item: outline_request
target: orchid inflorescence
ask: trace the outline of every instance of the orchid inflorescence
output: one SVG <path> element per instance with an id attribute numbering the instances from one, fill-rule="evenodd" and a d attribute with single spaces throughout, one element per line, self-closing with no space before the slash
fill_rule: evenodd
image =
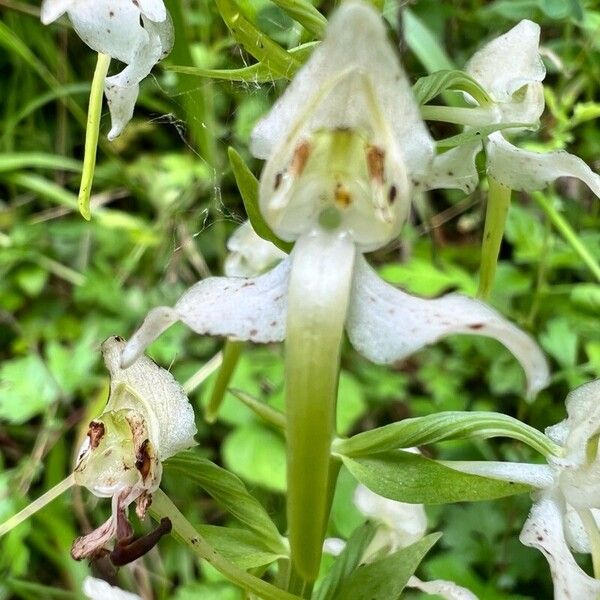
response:
<path id="1" fill-rule="evenodd" d="M 225 276 L 204 278 L 184 293 L 174 306 L 154 307 L 128 342 L 114 336 L 101 349 L 111 379 L 109 400 L 102 414 L 91 422 L 70 479 L 44 502 L 73 484 L 87 487 L 95 496 L 112 498 L 112 515 L 103 525 L 75 541 L 71 554 L 78 559 L 108 554 L 116 566 L 137 559 L 173 528 L 192 545 L 199 544 L 180 513 L 162 519 L 158 528 L 136 539 L 126 513 L 135 501 L 137 516 L 144 517 L 160 485 L 163 461 L 195 445 L 194 413 L 184 391 L 171 374 L 143 355 L 148 346 L 178 320 L 198 334 L 258 343 L 285 342 L 286 415 L 265 411 L 260 414 L 285 430 L 287 445 L 287 541 L 276 535 L 277 548 L 287 562 L 286 597 L 272 585 L 266 589 L 216 559 L 215 566 L 237 583 L 277 598 L 309 597 L 320 570 L 322 549 L 337 555 L 354 542 L 324 537 L 340 462 L 356 455 L 335 450 L 337 389 L 344 332 L 357 352 L 376 364 L 391 365 L 445 337 L 457 334 L 491 337 L 505 346 L 522 366 L 530 399 L 549 384 L 548 362 L 534 339 L 486 303 L 454 292 L 437 298 L 421 298 L 402 291 L 383 280 L 364 255 L 384 248 L 400 236 L 416 194 L 435 189 L 459 189 L 469 194 L 479 184 L 476 156 L 484 150 L 492 204 L 496 184 L 508 190 L 538 191 L 562 175 L 580 178 L 600 197 L 600 178 L 580 159 L 564 152 L 536 153 L 516 147 L 508 140 L 523 131 L 536 128 L 544 108 L 543 82 L 545 70 L 539 54 L 539 26 L 527 20 L 487 44 L 469 60 L 462 75 L 468 107 L 420 106 L 379 14 L 362 1 L 348 0 L 331 16 L 326 35 L 267 114 L 254 127 L 249 148 L 254 156 L 265 161 L 258 188 L 257 216 L 242 225 L 229 240 Z M 600 577 L 600 542 L 598 489 L 599 381 L 575 389 L 567 400 L 567 419 L 543 434 L 498 414 L 496 427 L 479 435 L 510 435 L 544 451 L 547 464 L 453 461 L 435 463 L 482 485 L 496 484 L 500 495 L 510 495 L 510 485 L 523 484 L 535 490 L 533 508 L 519 539 L 542 551 L 550 564 L 557 599 L 600 597 L 600 580 L 582 571 L 570 551 L 592 553 L 595 576 Z M 67 13 L 76 32 L 92 48 L 128 64 L 120 74 L 105 78 L 105 90 L 114 123 L 108 138 L 116 137 L 131 118 L 140 82 L 173 45 L 171 20 L 161 0 L 117 1 L 43 0 L 41 17 L 46 24 Z M 377 524 L 373 538 L 355 558 L 364 570 L 410 553 L 424 538 L 428 522 L 421 502 L 401 503 L 402 485 L 388 498 L 376 493 L 360 480 L 353 500 L 363 516 Z M 363 451 L 396 460 L 400 482 L 407 448 L 460 434 L 416 427 L 411 437 L 391 441 L 388 432 L 375 429 Z M 411 572 L 401 584 L 448 598 L 475 598 L 471 592 L 449 581 L 422 581 Z M 439 153 L 424 120 L 443 120 L 465 128 L 448 150 Z M 119 592 L 91 578 L 83 586 L 90 598 Z"/>

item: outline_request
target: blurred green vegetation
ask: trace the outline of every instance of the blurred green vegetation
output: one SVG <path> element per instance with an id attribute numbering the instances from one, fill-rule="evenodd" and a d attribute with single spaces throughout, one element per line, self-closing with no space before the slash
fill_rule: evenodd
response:
<path id="1" fill-rule="evenodd" d="M 226 81 L 181 74 L 169 69 L 176 64 L 209 70 L 243 68 L 256 62 L 232 37 L 212 0 L 167 0 L 176 28 L 176 48 L 143 84 L 133 121 L 115 143 L 101 142 L 92 203 L 93 221 L 85 222 L 76 211 L 87 96 L 96 57 L 63 22 L 47 28 L 40 25 L 38 2 L 0 0 L 0 333 L 0 522 L 71 472 L 72 455 L 90 418 L 101 411 L 109 384 L 99 356 L 99 343 L 111 334 L 129 335 L 150 307 L 171 303 L 198 278 L 221 273 L 227 237 L 246 216 L 227 159 L 227 147 L 234 146 L 259 175 L 261 166 L 248 155 L 247 144 L 253 124 L 282 89 L 286 81 Z M 344 353 L 338 419 L 340 433 L 355 432 L 409 416 L 420 416 L 443 410 L 495 410 L 516 416 L 539 429 L 564 418 L 564 396 L 575 386 L 600 375 L 600 286 L 569 244 L 559 235 L 538 203 L 525 194 L 515 192 L 491 303 L 538 338 L 551 360 L 552 384 L 530 404 L 523 397 L 523 376 L 516 362 L 497 342 L 456 336 L 421 352 L 391 369 L 372 365 L 347 346 Z M 403 50 L 403 58 L 412 79 L 450 65 L 460 68 L 479 45 L 526 17 L 542 25 L 547 105 L 540 134 L 530 134 L 526 146 L 535 150 L 568 149 L 599 170 L 600 10 L 594 2 L 545 0 L 445 1 L 413 1 L 402 22 L 397 17 L 398 1 L 385 1 L 384 12 Z M 90 523 L 99 523 L 110 507 L 81 490 L 73 490 L 0 541 L 0 598 L 79 598 L 82 578 L 91 571 L 113 577 L 128 589 L 154 590 L 157 598 L 234 600 L 242 595 L 170 538 L 134 568 L 113 573 L 103 561 L 91 566 L 70 560 L 70 542 Z M 487 600 L 551 597 L 551 583 L 542 555 L 519 544 L 518 534 L 530 505 L 525 496 L 500 501 L 429 508 L 432 529 L 445 533 L 419 570 L 424 577 L 453 579 Z M 455 289 L 471 294 L 476 290 L 484 193 L 438 192 L 418 201 L 418 209 L 397 243 L 371 257 L 386 279 L 416 294 L 435 295 Z M 283 438 L 229 394 L 215 427 L 204 424 L 200 407 L 210 392 L 210 380 L 190 396 L 197 409 L 199 452 L 240 476 L 284 532 L 285 455 Z M 580 183 L 565 179 L 544 197 L 563 215 L 595 258 L 600 261 L 600 205 Z M 247 347 L 231 385 L 283 409 L 281 347 Z M 197 337 L 178 324 L 151 347 L 151 355 L 184 382 L 221 348 L 221 340 Z M 319 19 L 307 30 L 269 0 L 238 0 L 248 21 L 285 49 L 315 40 Z M 427 455 L 449 459 L 535 460 L 532 451 L 515 441 L 452 442 L 425 449 Z M 163 487 L 193 523 L 229 524 L 224 512 L 190 480 L 167 472 Z M 348 473 L 342 472 L 329 532 L 345 538 L 361 520 L 351 501 L 354 484 Z M 431 130 L 437 138 L 458 133 L 454 127 L 435 123 Z M 314 2 L 327 16 L 335 2 Z M 103 118 L 101 138 L 109 128 Z"/>

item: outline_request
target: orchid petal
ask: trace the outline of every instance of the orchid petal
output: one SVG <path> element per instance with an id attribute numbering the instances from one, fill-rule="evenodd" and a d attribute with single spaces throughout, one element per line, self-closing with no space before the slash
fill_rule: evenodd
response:
<path id="1" fill-rule="evenodd" d="M 567 461 L 570 466 L 576 465 L 578 466 L 586 463 L 586 452 L 588 443 L 592 437 L 600 433 L 600 378 L 579 387 L 569 393 L 566 400 L 567 419 L 547 429 L 546 433 L 554 440 L 558 439 L 567 449 Z"/>
<path id="2" fill-rule="evenodd" d="M 227 242 L 227 248 L 230 252 L 225 261 L 224 270 L 227 277 L 250 277 L 257 276 L 265 272 L 286 257 L 285 253 L 270 242 L 257 235 L 249 221 L 245 221 L 241 226 L 237 228 Z"/>
<path id="3" fill-rule="evenodd" d="M 575 509 L 567 504 L 566 510 L 564 526 L 565 537 L 569 546 L 574 552 L 581 553 L 590 554 L 592 550 L 588 534 L 579 515 Z M 600 528 L 600 510 L 592 508 L 590 511 L 596 523 L 596 526 Z"/>
<path id="4" fill-rule="evenodd" d="M 554 473 L 551 467 L 545 464 L 536 464 L 505 462 L 487 461 L 442 461 L 444 465 L 454 469 L 465 473 L 517 483 L 530 485 L 540 489 L 545 489 L 551 487 L 554 483 Z"/>
<path id="5" fill-rule="evenodd" d="M 47 25 L 53 22 L 62 16 L 71 6 L 76 0 L 43 0 L 41 7 L 41 12 L 40 16 L 42 24 Z"/>
<path id="6" fill-rule="evenodd" d="M 351 342 L 360 353 L 376 363 L 389 364 L 399 360 L 447 335 L 460 334 L 480 335 L 495 338 L 508 348 L 520 362 L 525 372 L 528 384 L 528 393 L 534 394 L 546 385 L 549 377 L 547 363 L 540 349 L 532 338 L 482 302 L 456 294 L 451 294 L 435 299 L 423 299 L 406 294 L 383 281 L 361 256 L 356 263 L 352 299 L 347 321 L 347 330 Z"/>
<path id="7" fill-rule="evenodd" d="M 427 519 L 423 505 L 419 504 L 409 504 L 388 499 L 373 492 L 360 483 L 355 490 L 353 501 L 358 510 L 366 517 L 370 518 L 383 525 L 390 533 L 390 537 L 394 539 L 392 551 L 408 546 L 424 537 L 427 529 Z"/>
<path id="8" fill-rule="evenodd" d="M 141 13 L 148 19 L 157 23 L 164 22 L 167 18 L 168 14 L 164 4 L 163 0 L 137 0 L 137 5 Z"/>
<path id="9" fill-rule="evenodd" d="M 103 580 L 88 576 L 84 580 L 82 590 L 85 596 L 90 600 L 143 600 L 139 595 L 127 592 L 115 586 L 111 586 L 110 584 Z"/>
<path id="10" fill-rule="evenodd" d="M 530 20 L 523 20 L 506 33 L 493 40 L 474 54 L 464 69 L 476 79 L 500 106 L 502 112 L 509 111 L 511 115 L 503 115 L 506 122 L 535 122 L 543 112 L 544 102 L 541 83 L 545 76 L 545 68 L 539 54 L 540 27 Z M 527 86 L 524 100 L 516 97 L 518 91 Z"/>
<path id="11" fill-rule="evenodd" d="M 487 173 L 511 189 L 526 191 L 542 190 L 559 177 L 575 177 L 584 182 L 596 196 L 600 197 L 600 175 L 594 173 L 586 163 L 578 157 L 563 151 L 544 153 L 533 152 L 520 149 L 509 143 L 499 132 L 490 135 L 486 144 L 487 164 Z"/>
<path id="12" fill-rule="evenodd" d="M 111 379 L 111 392 L 106 410 L 130 408 L 142 413 L 148 423 L 155 430 L 152 439 L 156 444 L 160 460 L 163 461 L 182 450 L 196 445 L 194 438 L 196 431 L 194 411 L 183 389 L 169 371 L 158 366 L 146 356 L 141 356 L 133 365 L 126 369 L 121 368 L 120 363 L 125 341 L 121 338 L 111 337 L 102 344 L 102 354 Z M 118 394 L 117 392 L 124 384 L 134 393 L 135 398 L 130 394 Z M 115 406 L 115 397 L 119 398 L 119 406 Z"/>
<path id="13" fill-rule="evenodd" d="M 68 12 L 73 27 L 81 39 L 90 47 L 97 52 L 106 54 L 127 64 L 133 62 L 140 48 L 146 46 L 149 42 L 149 35 L 140 22 L 140 11 L 133 2 L 124 2 L 113 0 L 75 0 Z"/>
<path id="14" fill-rule="evenodd" d="M 120 135 L 133 116 L 135 104 L 137 100 L 139 92 L 139 85 L 136 84 L 129 87 L 123 87 L 109 83 L 110 78 L 105 79 L 105 87 L 104 91 L 111 116 L 111 129 L 106 137 L 111 141 Z"/>
<path id="15" fill-rule="evenodd" d="M 251 279 L 220 277 L 212 277 L 199 282 L 193 286 L 179 299 L 174 308 L 160 307 L 152 310 L 127 344 L 124 350 L 121 363 L 124 368 L 130 365 L 144 352 L 145 348 L 173 323 L 180 320 L 197 333 L 228 337 L 234 339 L 265 343 L 282 341 L 285 336 L 287 301 L 287 292 L 291 260 L 287 258 L 276 267 L 264 275 Z"/>
<path id="16" fill-rule="evenodd" d="M 543 494 L 534 504 L 519 538 L 524 545 L 539 549 L 545 556 L 549 564 L 554 584 L 554 600 L 568 600 L 590 598 L 596 598 L 600 593 L 600 580 L 595 579 L 586 574 L 576 562 L 568 547 L 563 529 L 563 510 L 556 498 L 549 494 Z"/>
<path id="17" fill-rule="evenodd" d="M 475 161 L 477 155 L 482 149 L 481 141 L 458 146 L 436 156 L 424 176 L 417 177 L 416 187 L 424 191 L 442 188 L 446 189 L 457 188 L 468 194 L 472 192 L 477 186 L 479 179 Z"/>
<path id="18" fill-rule="evenodd" d="M 158 61 L 169 53 L 173 44 L 173 28 L 170 18 L 161 23 L 155 23 L 143 17 L 144 29 L 148 36 L 135 50 L 127 67 L 117 74 L 105 79 L 105 93 L 111 115 L 112 126 L 108 136 L 109 141 L 115 139 L 122 131 L 127 124 L 131 120 L 139 92 L 139 82 L 147 76 Z"/>
<path id="19" fill-rule="evenodd" d="M 441 580 L 423 581 L 419 579 L 415 576 L 411 576 L 407 583 L 407 587 L 418 589 L 428 594 L 435 595 L 447 600 L 478 600 L 477 596 L 469 590 L 450 581 Z"/>
<path id="20" fill-rule="evenodd" d="M 334 14 L 329 23 L 325 39 L 313 53 L 309 60 L 298 73 L 267 116 L 260 121 L 253 131 L 251 149 L 253 154 L 260 158 L 268 158 L 274 150 L 275 146 L 285 141 L 302 119 L 307 100 L 319 103 L 300 126 L 297 136 L 323 129 L 333 130 L 338 129 L 371 130 L 370 114 L 373 110 L 363 92 L 360 77 L 353 76 L 341 77 L 345 73 L 366 73 L 375 84 L 374 91 L 378 105 L 388 121 L 393 136 L 403 151 L 403 157 L 410 171 L 418 172 L 428 163 L 433 153 L 433 142 L 422 120 L 408 80 L 388 39 L 382 19 L 371 7 L 357 2 L 345 2 Z M 326 102 L 318 102 L 319 92 L 336 79 L 340 80 L 326 96 Z"/>

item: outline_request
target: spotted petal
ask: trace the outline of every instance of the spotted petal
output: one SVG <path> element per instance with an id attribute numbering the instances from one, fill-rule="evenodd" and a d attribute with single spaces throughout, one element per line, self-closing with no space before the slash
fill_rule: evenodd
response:
<path id="1" fill-rule="evenodd" d="M 350 340 L 356 349 L 372 361 L 381 364 L 389 364 L 399 360 L 447 335 L 456 334 L 481 335 L 497 339 L 511 351 L 523 366 L 528 383 L 528 393 L 534 394 L 546 385 L 549 377 L 546 360 L 534 340 L 484 303 L 458 294 L 452 294 L 436 299 L 424 299 L 409 295 L 384 282 L 369 266 L 363 257 L 357 259 L 353 285 L 352 298 L 347 321 L 347 329 Z"/>
<path id="2" fill-rule="evenodd" d="M 584 182 L 596 196 L 600 197 L 600 175 L 594 173 L 586 163 L 578 157 L 563 151 L 544 153 L 533 152 L 517 148 L 505 139 L 499 132 L 490 135 L 486 144 L 487 164 L 487 173 L 506 186 L 516 190 L 527 191 L 541 190 L 549 185 L 559 177 L 575 177 Z"/>
<path id="3" fill-rule="evenodd" d="M 130 593 L 110 584 L 103 580 L 88 576 L 84 580 L 82 589 L 85 597 L 91 600 L 142 600 L 142 598 L 136 594 Z"/>
<path id="4" fill-rule="evenodd" d="M 262 343 L 282 341 L 285 336 L 287 301 L 287 293 L 290 269 L 290 261 L 288 257 L 272 270 L 262 276 L 247 279 L 232 277 L 212 277 L 199 282 L 192 287 L 179 299 L 174 308 L 160 307 L 152 310 L 127 344 L 122 357 L 122 366 L 131 365 L 143 352 L 145 348 L 172 324 L 180 320 L 197 333 L 213 335 Z"/>
<path id="5" fill-rule="evenodd" d="M 539 549 L 545 556 L 549 564 L 554 584 L 554 600 L 592 599 L 600 596 L 600 581 L 589 576 L 578 565 L 570 551 L 566 541 L 563 526 L 563 505 L 552 495 L 548 493 L 542 495 L 534 504 L 527 520 L 520 535 L 520 540 L 524 545 Z"/>
<path id="6" fill-rule="evenodd" d="M 40 11 L 41 22 L 45 25 L 47 25 L 53 22 L 62 16 L 76 0 L 43 0 Z"/>
<path id="7" fill-rule="evenodd" d="M 325 39 L 313 53 L 306 65 L 298 72 L 285 92 L 265 118 L 261 120 L 253 131 L 251 148 L 254 155 L 260 158 L 269 158 L 276 145 L 286 140 L 311 101 L 319 105 L 302 124 L 298 135 L 323 129 L 333 130 L 346 128 L 370 131 L 372 108 L 362 90 L 359 73 L 365 74 L 372 80 L 377 103 L 390 128 L 392 136 L 400 147 L 409 171 L 418 172 L 426 166 L 433 153 L 433 142 L 422 120 L 408 80 L 387 38 L 384 23 L 376 11 L 365 4 L 349 1 L 342 4 L 330 20 Z M 345 72 L 356 74 L 341 79 L 319 103 L 316 98 Z"/>
<path id="8" fill-rule="evenodd" d="M 427 594 L 434 595 L 447 600 L 478 600 L 477 596 L 469 590 L 450 581 L 440 580 L 423 581 L 412 575 L 407 582 L 407 587 L 415 588 Z"/>

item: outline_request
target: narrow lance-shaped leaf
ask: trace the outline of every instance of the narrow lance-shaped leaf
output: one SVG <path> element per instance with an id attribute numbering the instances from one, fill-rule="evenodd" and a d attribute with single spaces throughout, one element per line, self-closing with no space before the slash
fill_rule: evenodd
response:
<path id="1" fill-rule="evenodd" d="M 184 475 L 195 482 L 208 492 L 214 499 L 237 519 L 261 537 L 269 548 L 278 552 L 286 551 L 283 547 L 280 534 L 265 510 L 262 506 L 247 490 L 244 484 L 238 477 L 208 460 L 197 456 L 189 451 L 175 456 L 165 463 L 166 472 L 177 472 Z"/>
<path id="2" fill-rule="evenodd" d="M 407 452 L 395 451 L 378 454 L 370 457 L 353 459 L 343 456 L 344 463 L 357 480 L 379 495 L 402 502 L 429 504 L 441 504 L 451 502 L 488 500 L 531 491 L 531 486 L 510 481 L 502 481 L 461 472 L 435 461 Z"/>
<path id="3" fill-rule="evenodd" d="M 522 441 L 544 455 L 560 454 L 560 448 L 545 435 L 532 427 L 512 417 L 498 413 L 470 412 L 452 412 L 439 413 L 422 417 L 406 419 L 358 434 L 348 439 L 337 439 L 333 445 L 333 451 L 351 457 L 362 456 L 397 449 L 407 448 L 454 439 L 483 439 L 502 436 Z"/>
<path id="4" fill-rule="evenodd" d="M 422 77 L 415 82 L 413 89 L 416 99 L 419 104 L 425 104 L 445 90 L 457 90 L 469 93 L 472 96 L 481 104 L 490 104 L 492 100 L 489 95 L 481 85 L 467 73 L 459 70 L 441 70 L 426 76 Z"/>
<path id="5" fill-rule="evenodd" d="M 317 38 L 322 38 L 327 22 L 326 18 L 309 2 L 305 0 L 273 0 L 273 2 L 288 14 L 292 18 L 300 24 L 308 31 L 314 34 Z"/>
<path id="6" fill-rule="evenodd" d="M 430 549 L 441 536 L 441 534 L 430 534 L 417 542 L 379 560 L 358 567 L 344 582 L 334 600 L 387 600 L 399 598 L 406 584 Z"/>

